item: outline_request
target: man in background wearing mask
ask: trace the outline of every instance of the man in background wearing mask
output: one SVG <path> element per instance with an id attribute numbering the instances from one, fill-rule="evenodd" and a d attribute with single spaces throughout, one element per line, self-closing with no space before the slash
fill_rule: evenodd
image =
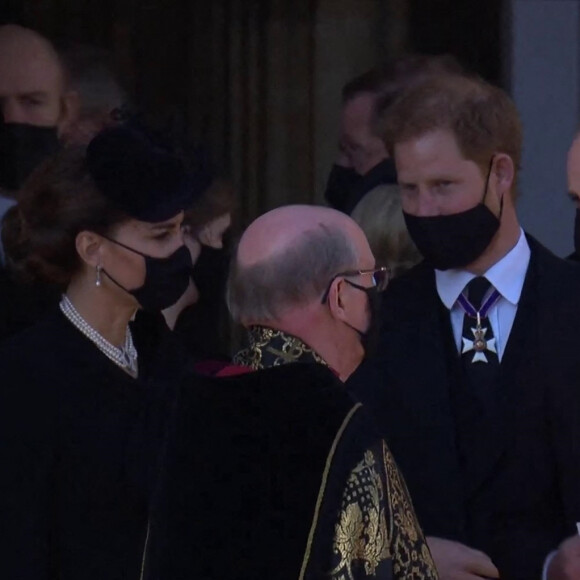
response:
<path id="1" fill-rule="evenodd" d="M 343 88 L 340 121 L 339 154 L 329 176 L 325 193 L 325 200 L 334 208 L 349 214 L 364 196 L 379 185 L 396 183 L 396 170 L 382 138 L 384 120 L 387 110 L 404 91 L 429 77 L 449 73 L 461 73 L 461 66 L 450 56 L 406 55 L 367 72 L 348 82 Z"/>
<path id="2" fill-rule="evenodd" d="M 124 95 L 114 77 L 106 54 L 93 47 L 78 45 L 62 47 L 60 56 L 49 41 L 35 31 L 15 25 L 0 26 L 0 102 L 2 115 L 0 122 L 0 228 L 5 231 L 11 227 L 10 213 L 4 220 L 6 212 L 15 205 L 17 192 L 36 167 L 60 148 L 62 143 L 86 144 L 100 130 L 114 123 L 110 111 L 121 106 Z M 0 293 L 4 299 L 0 310 L 0 341 L 37 321 L 57 299 L 60 292 L 42 285 L 29 285 L 15 279 L 7 269 L 0 267 Z M 0 266 L 4 263 L 3 247 L 0 243 Z"/>
<path id="3" fill-rule="evenodd" d="M 9 228 L 5 215 L 16 203 L 16 194 L 27 178 L 40 163 L 59 150 L 62 133 L 74 118 L 77 107 L 77 95 L 67 89 L 66 76 L 56 51 L 48 40 L 36 32 L 16 25 L 8 24 L 0 27 L 0 231 Z M 4 267 L 4 245 L 0 243 L 0 294 L 2 298 L 0 309 L 0 341 L 37 321 L 56 300 L 59 294 L 56 290 L 21 283 L 15 280 Z"/>
<path id="4" fill-rule="evenodd" d="M 56 51 L 48 40 L 32 30 L 14 25 L 0 26 L 0 101 L 2 117 L 0 125 L 0 218 L 14 201 L 14 195 L 28 176 L 40 162 L 58 150 L 60 135 L 74 117 L 77 106 L 77 95 L 67 90 L 66 76 Z"/>
<path id="5" fill-rule="evenodd" d="M 370 332 L 375 294 L 384 288 L 386 271 L 377 267 L 363 232 L 349 217 L 329 208 L 290 206 L 271 211 L 252 223 L 241 238 L 228 280 L 228 304 L 234 318 L 248 329 L 250 346 L 235 357 L 235 363 L 199 389 L 186 384 L 182 390 L 152 515 L 144 577 L 150 580 L 170 578 L 346 578 L 357 579 L 436 578 L 436 573 L 402 480 L 390 454 L 360 405 L 352 400 L 341 385 L 365 356 L 361 337 Z"/>
<path id="6" fill-rule="evenodd" d="M 386 125 L 386 140 L 395 160 L 407 229 L 426 261 L 392 283 L 386 295 L 380 353 L 369 367 L 383 382 L 381 391 L 375 384 L 374 411 L 407 482 L 441 577 L 445 579 L 504 578 L 522 580 L 541 577 L 544 559 L 580 522 L 580 411 L 578 381 L 580 370 L 576 341 L 580 320 L 577 298 L 580 288 L 580 269 L 558 258 L 521 230 L 515 210 L 516 184 L 521 152 L 521 125 L 514 104 L 503 91 L 480 80 L 457 77 L 433 79 L 409 91 L 392 107 Z"/>

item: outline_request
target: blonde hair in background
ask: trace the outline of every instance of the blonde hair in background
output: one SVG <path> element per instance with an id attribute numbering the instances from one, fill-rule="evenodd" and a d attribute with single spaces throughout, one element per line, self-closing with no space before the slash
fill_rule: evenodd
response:
<path id="1" fill-rule="evenodd" d="M 391 268 L 392 276 L 398 276 L 421 261 L 422 257 L 408 234 L 403 215 L 398 186 L 394 185 L 379 185 L 364 196 L 354 209 L 351 215 L 365 233 L 378 265 L 385 265 Z"/>

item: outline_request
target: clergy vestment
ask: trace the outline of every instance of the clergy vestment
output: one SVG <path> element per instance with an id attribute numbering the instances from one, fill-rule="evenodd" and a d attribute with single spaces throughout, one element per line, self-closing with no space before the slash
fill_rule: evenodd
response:
<path id="1" fill-rule="evenodd" d="M 402 478 L 386 445 L 376 433 L 362 407 L 348 396 L 339 380 L 316 353 L 298 339 L 268 328 L 252 328 L 252 346 L 235 358 L 239 370 L 225 368 L 221 377 L 183 384 L 161 471 L 160 485 L 153 506 L 144 568 L 146 580 L 184 580 L 194 578 L 207 580 L 267 578 L 273 580 L 436 578 L 436 573 Z"/>
<path id="2" fill-rule="evenodd" d="M 419 520 L 426 534 L 458 541 L 487 553 L 500 571 L 502 580 L 530 580 L 540 577 L 545 556 L 566 537 L 576 532 L 575 522 L 580 520 L 580 358 L 577 354 L 577 338 L 580 325 L 580 269 L 554 256 L 528 235 L 531 253 L 516 309 L 506 303 L 503 319 L 496 313 L 501 364 L 497 384 L 493 385 L 494 410 L 478 419 L 477 433 L 464 421 L 475 394 L 468 391 L 461 361 L 461 323 L 442 301 L 437 291 L 435 271 L 423 263 L 392 283 L 385 297 L 381 347 L 375 360 L 364 364 L 349 382 L 349 390 L 370 408 L 406 479 L 417 510 Z M 468 439 L 472 445 L 469 458 L 461 458 L 462 444 Z"/>

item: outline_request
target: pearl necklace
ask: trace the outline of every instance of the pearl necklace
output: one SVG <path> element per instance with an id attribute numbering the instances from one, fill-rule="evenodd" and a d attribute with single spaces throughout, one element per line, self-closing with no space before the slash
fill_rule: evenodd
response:
<path id="1" fill-rule="evenodd" d="M 67 319 L 85 336 L 94 343 L 96 347 L 114 363 L 120 367 L 134 378 L 138 377 L 138 354 L 134 345 L 131 332 L 128 326 L 124 346 L 119 348 L 110 343 L 81 316 L 67 296 L 63 295 L 59 305 L 61 310 Z"/>

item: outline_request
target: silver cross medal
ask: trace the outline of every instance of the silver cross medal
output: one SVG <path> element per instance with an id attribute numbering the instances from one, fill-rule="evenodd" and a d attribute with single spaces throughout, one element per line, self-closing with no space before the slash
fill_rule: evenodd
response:
<path id="1" fill-rule="evenodd" d="M 488 328 L 482 328 L 481 323 L 480 313 L 477 311 L 477 323 L 475 328 L 470 328 L 475 338 L 472 340 L 462 337 L 463 345 L 462 354 L 472 351 L 475 351 L 471 363 L 480 362 L 488 363 L 488 361 L 484 351 L 488 350 L 490 352 L 498 354 L 495 345 L 496 339 L 492 338 L 488 340 L 484 339 Z"/>

